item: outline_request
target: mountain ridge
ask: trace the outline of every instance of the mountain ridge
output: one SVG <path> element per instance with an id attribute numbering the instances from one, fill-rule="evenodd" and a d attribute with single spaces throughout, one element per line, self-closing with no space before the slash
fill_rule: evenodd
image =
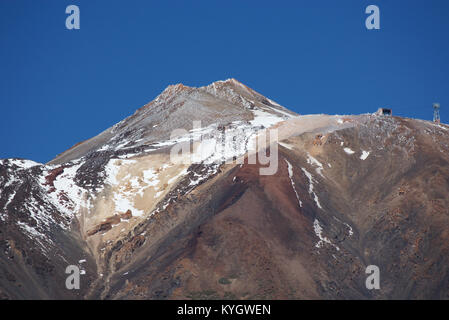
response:
<path id="1" fill-rule="evenodd" d="M 206 86 L 197 88 L 189 87 L 179 84 L 169 86 L 151 102 L 138 109 L 135 113 L 102 132 L 98 135 L 79 144 L 62 153 L 47 164 L 61 163 L 65 161 L 69 161 L 101 148 L 109 140 L 124 140 L 119 134 L 136 135 L 133 140 L 144 139 L 167 139 L 171 131 L 178 128 L 192 128 L 192 123 L 199 117 L 206 126 L 216 121 L 220 124 L 227 124 L 236 119 L 250 120 L 253 115 L 245 109 L 256 108 L 250 104 L 256 104 L 270 113 L 276 112 L 276 108 L 282 112 L 281 116 L 292 116 L 297 115 L 279 105 L 265 106 L 260 101 L 270 104 L 263 96 L 248 88 L 236 80 L 231 79 L 223 81 L 218 81 Z M 243 87 L 248 91 L 245 98 L 234 91 Z M 206 112 L 196 118 L 195 113 Z M 258 101 L 252 102 L 251 98 Z M 162 128 L 165 123 L 170 123 Z M 115 145 L 119 143 L 112 141 Z"/>

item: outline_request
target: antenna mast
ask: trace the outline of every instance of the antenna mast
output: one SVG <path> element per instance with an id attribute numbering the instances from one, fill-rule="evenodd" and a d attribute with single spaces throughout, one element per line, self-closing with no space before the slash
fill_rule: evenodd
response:
<path id="1" fill-rule="evenodd" d="M 438 103 L 434 103 L 433 106 L 434 110 L 434 114 L 433 121 L 436 123 L 440 123 L 440 112 L 439 114 L 440 104 Z"/>

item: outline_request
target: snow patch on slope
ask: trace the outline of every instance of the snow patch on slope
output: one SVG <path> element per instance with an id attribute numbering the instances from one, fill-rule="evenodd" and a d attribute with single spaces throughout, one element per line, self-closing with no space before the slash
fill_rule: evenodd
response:
<path id="1" fill-rule="evenodd" d="M 39 232 L 36 228 L 28 225 L 20 221 L 18 221 L 18 225 L 25 233 L 28 237 L 39 245 L 41 249 L 44 253 L 48 253 L 50 248 L 49 249 L 49 244 L 50 244 L 54 245 L 53 241 L 43 233 Z"/>
<path id="2" fill-rule="evenodd" d="M 317 166 L 316 171 L 317 173 L 323 177 L 324 177 L 322 173 L 323 169 L 323 165 L 316 159 L 309 154 L 307 154 L 307 163 L 313 165 Z"/>
<path id="3" fill-rule="evenodd" d="M 35 166 L 42 166 L 42 164 L 30 160 L 16 159 L 8 159 L 9 162 L 23 169 L 27 169 L 31 168 Z"/>
<path id="4" fill-rule="evenodd" d="M 75 177 L 78 170 L 81 167 L 82 163 L 64 168 L 62 173 L 56 177 L 57 178 L 53 181 L 54 191 L 51 186 L 47 185 L 46 177 L 50 174 L 50 172 L 53 167 L 49 166 L 43 173 L 40 178 L 40 184 L 48 194 L 48 198 L 53 205 L 63 214 L 71 220 L 78 211 L 83 207 L 90 207 L 90 202 L 86 200 L 87 192 L 86 190 L 76 185 L 75 181 Z M 61 225 L 61 227 L 66 228 L 69 226 Z"/>
<path id="5" fill-rule="evenodd" d="M 309 194 L 313 195 L 315 203 L 317 204 L 318 208 L 322 209 L 321 205 L 320 204 L 319 199 L 315 192 L 314 191 L 313 176 L 304 168 L 302 168 L 302 170 L 306 176 L 309 180 Z"/>
<path id="6" fill-rule="evenodd" d="M 298 192 L 297 192 L 295 184 L 293 180 L 293 168 L 291 164 L 288 160 L 285 159 L 286 162 L 288 166 L 288 170 L 289 176 L 291 183 L 293 189 L 296 195 L 296 197 L 298 201 L 299 206 L 302 207 L 302 202 L 299 197 Z"/>
<path id="7" fill-rule="evenodd" d="M 282 121 L 284 121 L 284 119 L 280 117 L 264 111 L 259 109 L 255 110 L 253 110 L 254 118 L 254 119 L 250 121 L 251 125 L 255 127 L 264 126 L 262 127 L 268 128 Z"/>
<path id="8" fill-rule="evenodd" d="M 315 219 L 314 221 L 313 228 L 314 226 L 314 231 L 316 235 L 320 240 L 316 243 L 315 247 L 317 248 L 321 248 L 325 243 L 329 244 L 333 246 L 338 250 L 336 251 L 340 251 L 340 248 L 332 243 L 328 238 L 323 235 L 323 228 L 322 228 L 318 219 Z"/>
<path id="9" fill-rule="evenodd" d="M 360 157 L 361 160 L 366 160 L 370 154 L 371 153 L 363 150 L 362 151 L 362 155 Z"/>
<path id="10" fill-rule="evenodd" d="M 205 170 L 199 174 L 195 172 L 193 174 L 193 179 L 190 180 L 190 182 L 189 186 L 192 187 L 199 185 L 202 182 L 206 180 L 211 176 L 217 173 L 219 168 L 219 164 L 215 164 L 207 166 L 206 166 Z"/>

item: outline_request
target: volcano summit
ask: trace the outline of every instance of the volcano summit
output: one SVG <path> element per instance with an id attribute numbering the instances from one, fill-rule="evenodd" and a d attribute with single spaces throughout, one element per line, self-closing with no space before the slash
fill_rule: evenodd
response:
<path id="1" fill-rule="evenodd" d="M 0 164 L 0 298 L 11 299 L 406 299 L 449 299 L 449 126 L 432 122 L 373 114 L 343 116 L 321 115 L 297 115 L 232 78 L 196 89 L 179 84 L 167 87 L 157 98 L 114 126 L 62 153 L 46 164 L 20 159 L 1 159 Z M 368 265 L 378 266 L 380 273 L 380 290 L 369 290 L 365 285 Z M 80 289 L 66 289 L 67 266 L 76 266 L 80 271 Z M 276 168 L 268 174 L 262 174 L 267 167 Z"/>

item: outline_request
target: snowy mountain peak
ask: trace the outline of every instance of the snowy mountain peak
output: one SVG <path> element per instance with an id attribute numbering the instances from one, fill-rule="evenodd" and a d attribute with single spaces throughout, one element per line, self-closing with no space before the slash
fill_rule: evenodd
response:
<path id="1" fill-rule="evenodd" d="M 234 78 L 229 78 L 225 80 L 219 80 L 214 82 L 207 86 L 229 85 L 227 86 L 230 86 L 241 87 L 252 91 L 252 89 L 251 89 L 241 82 Z"/>
<path id="2" fill-rule="evenodd" d="M 297 115 L 296 113 L 292 112 L 244 85 L 235 79 L 214 82 L 209 85 L 197 88 L 178 84 L 168 86 L 163 92 L 152 101 L 143 107 L 137 110 L 134 114 L 101 133 L 97 136 L 83 142 L 64 152 L 49 163 L 54 164 L 60 164 L 91 155 L 97 152 L 105 152 L 125 154 L 134 154 L 151 149 L 151 146 L 169 140 L 173 132 L 179 129 L 192 130 L 194 123 L 199 121 L 204 128 L 212 125 L 224 126 L 237 122 L 243 122 L 257 126 L 268 122 L 260 119 L 270 119 L 269 123 L 272 124 Z"/>

